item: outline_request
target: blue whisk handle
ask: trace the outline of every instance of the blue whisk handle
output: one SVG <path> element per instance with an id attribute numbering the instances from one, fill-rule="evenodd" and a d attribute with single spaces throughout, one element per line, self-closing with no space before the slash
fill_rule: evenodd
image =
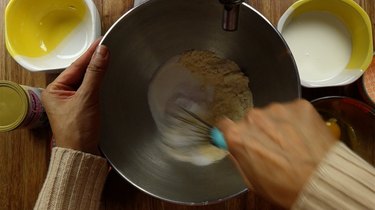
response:
<path id="1" fill-rule="evenodd" d="M 222 149 L 223 149 L 227 150 L 227 146 L 224 136 L 220 130 L 217 128 L 215 127 L 211 129 L 210 136 L 214 145 Z"/>

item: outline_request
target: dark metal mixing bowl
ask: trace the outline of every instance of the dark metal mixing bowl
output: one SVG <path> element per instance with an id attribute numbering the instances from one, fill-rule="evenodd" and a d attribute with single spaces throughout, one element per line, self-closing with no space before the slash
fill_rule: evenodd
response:
<path id="1" fill-rule="evenodd" d="M 132 10 L 119 19 L 104 37 L 103 43 L 110 48 L 111 56 L 110 64 L 101 91 L 101 149 L 118 173 L 140 189 L 156 197 L 173 202 L 188 204 L 205 204 L 215 202 L 232 197 L 247 189 L 234 165 L 229 158 L 204 167 L 177 161 L 161 151 L 157 145 L 160 135 L 149 110 L 147 94 L 149 83 L 158 67 L 173 56 L 190 49 L 205 50 L 211 50 L 223 57 L 228 58 L 236 62 L 250 79 L 250 87 L 253 93 L 255 106 L 263 106 L 271 102 L 292 100 L 300 96 L 299 78 L 295 64 L 289 49 L 280 35 L 275 29 L 262 15 L 246 4 L 242 4 L 240 9 L 239 26 L 237 32 L 226 32 L 222 30 L 221 25 L 222 5 L 216 0 L 153 0 Z"/>

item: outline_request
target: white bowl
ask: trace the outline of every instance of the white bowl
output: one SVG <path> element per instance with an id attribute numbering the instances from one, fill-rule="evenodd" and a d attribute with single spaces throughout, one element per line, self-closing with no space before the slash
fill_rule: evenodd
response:
<path id="1" fill-rule="evenodd" d="M 295 3 L 283 14 L 278 23 L 277 27 L 288 44 L 291 50 L 296 62 L 302 85 L 306 87 L 316 87 L 339 86 L 350 84 L 358 79 L 368 67 L 371 62 L 373 49 L 371 23 L 369 18 L 365 11 L 357 4 L 351 0 L 300 0 Z"/>
<path id="2" fill-rule="evenodd" d="M 61 3 L 61 7 L 73 7 L 72 5 L 78 1 L 73 1 L 69 5 L 69 1 L 63 0 L 50 1 L 42 0 L 35 0 L 31 2 L 23 0 L 11 0 L 7 6 L 5 13 L 5 40 L 8 51 L 15 60 L 23 67 L 28 70 L 33 72 L 50 71 L 59 71 L 66 68 L 88 49 L 91 43 L 101 35 L 101 23 L 99 14 L 94 3 L 90 0 L 82 0 L 83 4 L 86 8 L 82 19 L 74 29 L 67 34 L 57 45 L 57 46 L 46 54 L 37 57 L 18 53 L 15 47 L 15 43 L 23 41 L 21 45 L 27 45 L 25 37 L 21 40 L 20 36 L 10 33 L 12 27 L 23 27 L 31 22 L 30 20 L 39 21 L 42 25 L 42 18 L 50 17 L 47 16 L 54 12 L 61 10 L 55 5 Z M 52 31 L 59 27 L 59 23 L 63 23 L 64 19 L 58 19 L 53 26 Z M 40 1 L 42 7 L 33 10 L 30 4 L 37 5 L 36 1 Z M 17 19 L 13 14 L 23 14 L 27 18 L 21 18 Z M 40 12 L 41 8 L 45 9 Z"/>

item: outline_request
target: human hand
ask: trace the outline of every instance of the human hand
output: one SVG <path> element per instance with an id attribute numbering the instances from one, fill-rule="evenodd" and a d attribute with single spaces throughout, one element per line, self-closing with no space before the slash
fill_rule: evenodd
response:
<path id="1" fill-rule="evenodd" d="M 234 161 L 240 170 L 247 185 L 261 195 L 286 208 L 290 208 L 307 181 L 333 144 L 337 141 L 329 130 L 320 116 L 309 102 L 302 100 L 298 100 L 293 102 L 285 104 L 274 104 L 262 109 L 251 109 L 243 120 L 236 123 L 228 119 L 225 119 L 219 122 L 218 127 L 223 133 L 227 142 L 229 151 Z"/>
<path id="2" fill-rule="evenodd" d="M 96 155 L 100 154 L 98 147 L 99 137 L 99 87 L 106 70 L 109 58 L 109 52 L 107 47 L 102 45 L 98 46 L 100 40 L 96 40 L 85 53 L 55 79 L 42 93 L 42 102 L 47 113 L 54 137 L 57 146 L 78 150 Z"/>

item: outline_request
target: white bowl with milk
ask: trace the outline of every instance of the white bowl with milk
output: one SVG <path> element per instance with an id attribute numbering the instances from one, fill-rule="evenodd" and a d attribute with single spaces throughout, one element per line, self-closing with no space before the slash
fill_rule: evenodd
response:
<path id="1" fill-rule="evenodd" d="M 279 21 L 277 28 L 281 33 L 289 46 L 296 61 L 302 85 L 306 87 L 321 87 L 347 85 L 358 79 L 369 66 L 373 49 L 372 44 L 372 32 L 370 19 L 364 10 L 352 0 L 300 0 L 293 4 L 283 15 Z"/>

